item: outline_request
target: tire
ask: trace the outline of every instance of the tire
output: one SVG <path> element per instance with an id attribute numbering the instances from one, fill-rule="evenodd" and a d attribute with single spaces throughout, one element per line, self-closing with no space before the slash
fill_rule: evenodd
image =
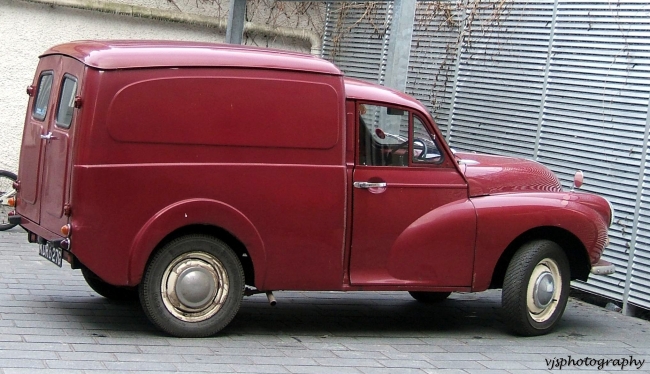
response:
<path id="1" fill-rule="evenodd" d="M 243 268 L 237 256 L 225 243 L 213 237 L 204 235 L 189 235 L 171 241 L 155 254 L 145 270 L 144 278 L 139 287 L 139 296 L 144 312 L 153 324 L 163 331 L 173 336 L 187 338 L 212 336 L 228 325 L 238 312 L 242 300 L 245 285 Z"/>
<path id="2" fill-rule="evenodd" d="M 413 291 L 409 291 L 409 293 L 413 298 L 419 302 L 424 303 L 439 303 L 444 301 L 450 296 L 451 292 L 433 292 Z"/>
<path id="3" fill-rule="evenodd" d="M 136 287 L 121 287 L 112 285 L 103 281 L 91 271 L 84 267 L 81 271 L 86 283 L 98 294 L 108 299 L 118 301 L 134 301 L 138 300 L 138 293 Z"/>
<path id="4" fill-rule="evenodd" d="M 523 245 L 514 255 L 508 266 L 505 276 L 502 293 L 502 308 L 505 316 L 505 320 L 511 330 L 517 334 L 524 336 L 536 336 L 549 333 L 556 325 L 564 312 L 568 299 L 570 283 L 570 270 L 567 258 L 563 251 L 556 243 L 546 240 L 538 240 Z"/>
<path id="5" fill-rule="evenodd" d="M 12 228 L 17 225 L 8 223 L 8 213 L 12 211 L 14 207 L 10 207 L 7 203 L 7 198 L 15 196 L 16 192 L 13 187 L 13 183 L 17 178 L 16 174 L 4 170 L 0 170 L 0 231 L 4 231 Z"/>

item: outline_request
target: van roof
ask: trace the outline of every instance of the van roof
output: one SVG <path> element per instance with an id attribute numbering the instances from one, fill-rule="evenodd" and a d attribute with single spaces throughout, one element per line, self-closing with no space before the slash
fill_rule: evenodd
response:
<path id="1" fill-rule="evenodd" d="M 54 46 L 46 51 L 41 57 L 58 54 L 70 56 L 91 67 L 105 70 L 154 67 L 247 67 L 303 71 L 337 75 L 343 75 L 336 66 L 329 62 L 314 56 L 292 52 L 235 45 L 183 41 L 135 40 L 88 40 L 71 42 Z"/>
<path id="2" fill-rule="evenodd" d="M 399 91 L 387 87 L 353 78 L 346 77 L 344 80 L 346 96 L 347 98 L 365 101 L 373 101 L 393 105 L 399 105 L 413 109 L 417 109 L 424 113 L 428 113 L 427 108 L 422 105 L 419 101 L 408 95 Z"/>

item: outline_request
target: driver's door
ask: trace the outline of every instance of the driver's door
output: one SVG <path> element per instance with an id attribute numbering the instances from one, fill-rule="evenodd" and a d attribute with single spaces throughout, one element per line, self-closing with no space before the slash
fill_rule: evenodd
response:
<path id="1" fill-rule="evenodd" d="M 441 151 L 440 143 L 430 123 L 411 111 L 379 105 L 357 104 L 358 132 L 356 165 L 353 174 L 353 222 L 350 264 L 351 285 L 395 285 L 431 287 L 465 287 L 471 285 L 476 225 L 476 218 L 473 206 L 468 199 L 466 183 L 448 155 Z"/>

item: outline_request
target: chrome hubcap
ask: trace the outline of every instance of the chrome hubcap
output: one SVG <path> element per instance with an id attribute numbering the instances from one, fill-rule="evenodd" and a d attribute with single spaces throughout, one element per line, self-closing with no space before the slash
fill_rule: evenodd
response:
<path id="1" fill-rule="evenodd" d="M 199 322 L 207 319 L 214 315 L 222 306 L 228 294 L 229 285 L 226 271 L 220 261 L 214 257 L 204 252 L 191 252 L 178 257 L 164 270 L 161 286 L 161 292 L 164 304 L 168 311 L 178 319 L 189 322 Z"/>
<path id="2" fill-rule="evenodd" d="M 551 259 L 547 258 L 540 261 L 534 268 L 530 278 L 527 290 L 527 305 L 530 317 L 537 322 L 546 322 L 553 314 L 557 308 L 561 292 L 562 279 L 560 273 L 557 263 Z"/>
<path id="3" fill-rule="evenodd" d="M 193 264 L 188 264 L 193 267 L 188 268 L 178 275 L 175 284 L 176 294 L 181 304 L 195 310 L 200 309 L 208 304 L 215 294 L 218 280 L 207 270 L 202 267 L 204 264 L 197 262 Z"/>
<path id="4" fill-rule="evenodd" d="M 545 272 L 540 275 L 537 279 L 535 283 L 533 294 L 533 298 L 535 305 L 539 308 L 545 308 L 550 304 L 553 299 L 554 287 L 554 281 L 551 272 Z"/>

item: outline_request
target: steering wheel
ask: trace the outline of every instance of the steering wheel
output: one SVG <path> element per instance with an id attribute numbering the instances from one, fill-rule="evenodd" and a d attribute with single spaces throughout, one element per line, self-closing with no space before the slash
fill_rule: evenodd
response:
<path id="1" fill-rule="evenodd" d="M 414 154 L 416 149 L 421 149 L 421 153 L 417 155 L 416 159 L 421 160 L 425 160 L 428 152 L 428 148 L 425 141 L 423 139 L 419 138 L 415 138 L 413 142 L 413 144 Z"/>
<path id="2" fill-rule="evenodd" d="M 419 160 L 426 160 L 426 156 L 428 151 L 428 148 L 425 141 L 421 138 L 415 138 L 413 142 L 413 146 L 414 152 L 415 154 L 415 150 L 421 150 L 421 151 L 415 158 Z M 408 141 L 400 144 L 395 147 L 394 152 L 405 148 L 408 149 L 409 142 Z"/>

